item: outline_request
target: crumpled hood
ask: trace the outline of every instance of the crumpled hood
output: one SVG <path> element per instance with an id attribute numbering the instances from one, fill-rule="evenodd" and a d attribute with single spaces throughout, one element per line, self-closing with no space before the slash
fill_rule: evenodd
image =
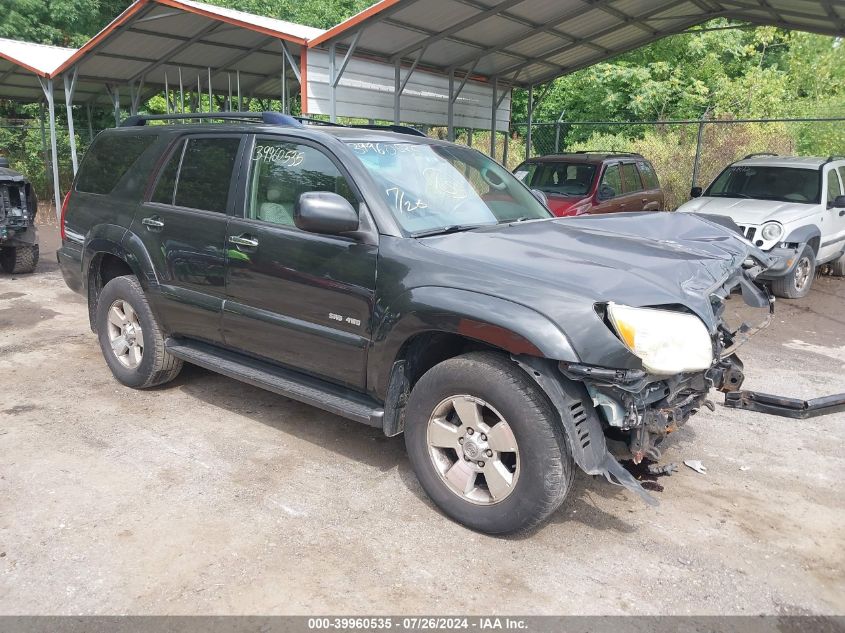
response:
<path id="1" fill-rule="evenodd" d="M 467 272 L 472 271 L 487 293 L 536 307 L 549 316 L 564 312 L 558 304 L 569 300 L 590 305 L 612 301 L 634 306 L 685 305 L 699 315 L 713 332 L 716 322 L 709 296 L 729 279 L 741 273 L 743 263 L 750 255 L 767 265 L 768 257 L 736 233 L 695 214 L 656 213 L 623 213 L 539 221 L 497 226 L 425 239 L 425 245 L 454 260 Z"/>
<path id="2" fill-rule="evenodd" d="M 767 221 L 791 222 L 815 213 L 816 205 L 812 204 L 753 199 L 712 197 L 702 197 L 690 201 L 681 206 L 678 211 L 710 214 L 731 217 L 737 224 L 760 225 Z"/>

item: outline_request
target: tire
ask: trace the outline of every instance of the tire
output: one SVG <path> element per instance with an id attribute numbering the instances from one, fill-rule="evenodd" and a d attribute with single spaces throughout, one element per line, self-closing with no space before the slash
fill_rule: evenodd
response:
<path id="1" fill-rule="evenodd" d="M 837 259 L 831 262 L 831 274 L 836 277 L 845 277 L 845 253 Z"/>
<path id="2" fill-rule="evenodd" d="M 506 534 L 530 530 L 551 515 L 563 502 L 572 486 L 574 467 L 571 452 L 552 406 L 535 382 L 506 356 L 491 352 L 476 352 L 449 359 L 435 366 L 422 376 L 411 392 L 406 411 L 405 443 L 411 464 L 423 488 L 436 505 L 449 517 L 472 529 L 491 534 Z M 501 451 L 514 442 L 517 452 Z M 467 459 L 467 451 L 478 460 Z M 465 413 L 462 420 L 458 409 Z M 482 415 L 474 418 L 473 411 Z M 499 429 L 503 420 L 506 428 Z"/>
<path id="3" fill-rule="evenodd" d="M 140 389 L 163 384 L 173 380 L 181 370 L 183 362 L 169 354 L 165 349 L 164 343 L 165 337 L 151 310 L 138 280 L 133 276 L 121 276 L 110 280 L 101 291 L 96 308 L 96 321 L 98 338 L 103 355 L 115 378 L 124 385 Z M 137 332 L 140 327 L 140 338 Z"/>
<path id="4" fill-rule="evenodd" d="M 37 266 L 39 259 L 39 246 L 35 244 L 33 245 L 24 245 L 13 247 L 7 247 L 0 249 L 0 266 L 6 273 L 13 274 L 26 274 L 34 272 Z"/>
<path id="5" fill-rule="evenodd" d="M 798 262 L 789 275 L 772 280 L 772 291 L 778 297 L 792 299 L 804 298 L 809 292 L 812 286 L 816 271 L 815 254 L 812 248 L 805 246 L 798 256 Z"/>

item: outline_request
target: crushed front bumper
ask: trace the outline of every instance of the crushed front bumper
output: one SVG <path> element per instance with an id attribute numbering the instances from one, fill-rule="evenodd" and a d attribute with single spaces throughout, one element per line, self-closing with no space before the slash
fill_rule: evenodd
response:
<path id="1" fill-rule="evenodd" d="M 751 391 L 737 391 L 725 393 L 725 406 L 731 408 L 755 411 L 777 416 L 804 419 L 845 411 L 845 393 L 822 397 L 809 400 L 803 400 Z"/>

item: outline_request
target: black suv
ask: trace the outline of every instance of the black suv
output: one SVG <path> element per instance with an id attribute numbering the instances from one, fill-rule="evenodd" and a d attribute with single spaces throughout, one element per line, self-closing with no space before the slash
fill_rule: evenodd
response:
<path id="1" fill-rule="evenodd" d="M 33 187 L 23 174 L 11 169 L 7 159 L 0 156 L 0 266 L 5 272 L 13 274 L 30 273 L 35 270 L 39 257 L 39 249 L 35 219 L 37 211 L 37 198 Z"/>
<path id="2" fill-rule="evenodd" d="M 252 123 L 248 114 L 215 115 L 220 124 L 147 125 L 152 117 L 137 117 L 96 137 L 63 208 L 60 265 L 68 286 L 87 296 L 91 325 L 114 376 L 127 387 L 144 388 L 174 380 L 184 360 L 378 428 L 391 437 L 404 431 L 410 460 L 424 489 L 445 513 L 470 527 L 496 534 L 535 526 L 561 504 L 572 486 L 573 464 L 652 499 L 608 451 L 605 433 L 626 441 L 635 460 L 659 456 L 659 442 L 705 404 L 709 389 L 737 390 L 743 377 L 733 351 L 737 342 L 720 317 L 726 296 L 739 285 L 750 304 L 767 309 L 769 300 L 751 280 L 767 257 L 730 230 L 690 214 L 629 214 L 556 220 L 528 188 L 500 165 L 476 150 L 407 133 L 314 124 L 267 112 Z"/>

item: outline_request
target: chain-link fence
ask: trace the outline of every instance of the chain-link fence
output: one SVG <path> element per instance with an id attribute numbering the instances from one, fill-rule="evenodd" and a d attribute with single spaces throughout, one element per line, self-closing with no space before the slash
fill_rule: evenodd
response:
<path id="1" fill-rule="evenodd" d="M 635 123 L 631 122 L 568 122 L 534 123 L 531 132 L 531 156 L 590 150 L 640 153 L 654 165 L 666 195 L 666 209 L 674 209 L 687 200 L 692 185 L 708 185 L 725 166 L 751 153 L 773 153 L 783 155 L 825 156 L 845 154 L 845 117 L 791 119 L 725 119 Z M 517 158 L 525 155 L 528 135 L 526 125 L 513 124 L 509 139 L 510 153 L 507 163 L 510 168 L 515 167 Z"/>

